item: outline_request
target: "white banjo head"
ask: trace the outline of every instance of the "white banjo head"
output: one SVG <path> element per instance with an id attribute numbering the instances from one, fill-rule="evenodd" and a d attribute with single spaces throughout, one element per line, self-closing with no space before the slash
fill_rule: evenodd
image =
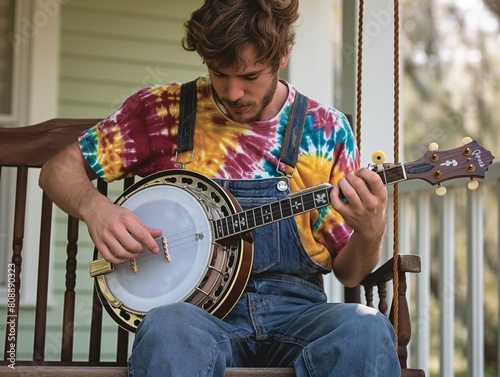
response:
<path id="1" fill-rule="evenodd" d="M 104 275 L 108 288 L 119 301 L 126 303 L 131 309 L 141 312 L 146 312 L 159 305 L 168 304 L 185 300 L 201 282 L 212 255 L 212 235 L 209 221 L 203 208 L 195 197 L 187 191 L 171 185 L 160 185 L 137 192 L 125 200 L 121 205 L 137 214 L 148 227 L 162 230 L 162 234 L 166 239 L 166 250 L 160 237 L 156 240 L 161 251 L 155 255 L 148 250 L 136 258 L 137 271 L 133 273 L 130 263 L 116 264 L 114 273 Z"/>

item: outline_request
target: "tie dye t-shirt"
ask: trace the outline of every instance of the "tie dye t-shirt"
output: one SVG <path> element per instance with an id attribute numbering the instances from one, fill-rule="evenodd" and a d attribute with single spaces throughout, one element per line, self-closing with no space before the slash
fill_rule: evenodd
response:
<path id="1" fill-rule="evenodd" d="M 127 99 L 116 112 L 82 134 L 79 139 L 80 148 L 86 161 L 99 176 L 108 182 L 133 175 L 143 176 L 163 170 L 180 168 L 174 162 L 177 147 L 180 83 L 171 83 L 142 89 Z M 260 179 L 281 176 L 277 169 L 282 141 L 290 110 L 297 90 L 288 83 L 289 95 L 283 107 L 275 117 L 269 120 L 243 124 L 233 122 L 222 113 L 212 97 L 209 77 L 200 77 L 197 82 L 197 107 L 194 137 L 194 153 L 192 162 L 185 169 L 198 172 L 210 178 L 231 179 Z M 358 167 L 359 160 L 351 129 L 344 115 L 336 110 L 309 99 L 306 122 L 295 172 L 289 183 L 292 192 L 326 182 L 334 184 L 341 178 Z M 302 241 L 310 257 L 323 269 L 328 270 L 332 269 L 332 259 L 346 244 L 352 231 L 339 214 L 328 206 L 295 217 Z"/>

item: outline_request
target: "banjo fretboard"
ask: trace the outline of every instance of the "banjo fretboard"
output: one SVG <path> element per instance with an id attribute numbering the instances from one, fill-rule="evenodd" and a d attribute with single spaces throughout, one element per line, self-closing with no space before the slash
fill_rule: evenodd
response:
<path id="1" fill-rule="evenodd" d="M 333 186 L 327 183 L 318 185 L 296 192 L 284 199 L 257 207 L 215 220 L 214 229 L 216 240 L 247 232 L 259 227 L 291 217 L 323 207 L 331 203 L 330 194 Z M 400 164 L 377 172 L 385 185 L 395 183 L 406 179 L 404 165 Z M 341 192 L 340 198 L 344 199 Z"/>

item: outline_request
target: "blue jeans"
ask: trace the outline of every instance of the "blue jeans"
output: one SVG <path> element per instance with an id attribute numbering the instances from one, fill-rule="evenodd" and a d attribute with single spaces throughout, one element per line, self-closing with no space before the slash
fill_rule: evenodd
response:
<path id="1" fill-rule="evenodd" d="M 295 221 L 291 219 L 254 230 L 255 252 L 252 276 L 240 300 L 226 318 L 222 320 L 191 304 L 182 302 L 158 307 L 150 311 L 138 327 L 131 356 L 129 360 L 129 373 L 130 377 L 149 376 L 210 376 L 223 377 L 226 367 L 294 367 L 297 376 L 390 377 L 400 375 L 400 369 L 395 347 L 394 331 L 387 318 L 374 309 L 355 304 L 327 303 L 320 276 L 321 268 L 309 258 L 300 242 Z M 272 200 L 280 199 L 288 193 L 277 190 L 275 178 L 255 181 L 223 181 L 219 182 L 233 193 L 244 209 Z"/>

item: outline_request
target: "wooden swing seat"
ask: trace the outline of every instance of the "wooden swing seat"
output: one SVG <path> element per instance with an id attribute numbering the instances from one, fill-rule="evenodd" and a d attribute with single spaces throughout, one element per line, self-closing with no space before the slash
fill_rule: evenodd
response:
<path id="1" fill-rule="evenodd" d="M 30 234 L 26 237 L 37 237 L 39 245 L 37 300 L 34 310 L 36 319 L 33 328 L 33 358 L 29 360 L 15 360 L 15 369 L 10 368 L 9 351 L 12 341 L 8 338 L 10 325 L 6 324 L 6 330 L 4 357 L 0 362 L 0 376 L 72 376 L 127 377 L 128 339 L 129 333 L 117 327 L 117 345 L 115 362 L 101 361 L 102 307 L 94 291 L 94 299 L 90 331 L 87 335 L 78 332 L 78 337 L 89 336 L 90 344 L 87 361 L 73 361 L 74 330 L 76 294 L 75 289 L 78 242 L 78 219 L 67 216 L 68 242 L 64 250 L 51 251 L 52 203 L 44 193 L 41 211 L 41 230 L 39 235 Z M 16 314 L 20 318 L 24 313 L 18 299 L 21 282 L 20 275 L 23 265 L 24 224 L 27 213 L 26 201 L 27 197 L 27 178 L 29 169 L 38 169 L 50 158 L 75 140 L 80 132 L 96 124 L 100 119 L 54 119 L 35 125 L 17 128 L 0 128 L 0 178 L 3 167 L 16 167 L 17 174 L 12 251 L 12 262 L 15 266 Z M 60 325 L 63 332 L 61 339 L 61 358 L 56 361 L 45 360 L 47 331 L 46 327 L 48 312 L 48 282 L 51 271 L 49 257 L 51 255 L 60 261 L 64 251 L 66 255 L 66 270 L 64 281 L 53 281 L 54 286 L 65 287 L 62 321 Z M 415 255 L 399 255 L 398 330 L 398 354 L 402 369 L 402 376 L 426 376 L 422 370 L 407 368 L 407 348 L 411 334 L 410 318 L 406 298 L 406 273 L 420 273 L 420 258 Z M 370 275 L 362 283 L 366 292 L 366 304 L 373 307 L 373 288 L 377 287 L 379 298 L 379 310 L 387 315 L 386 283 L 393 279 L 393 263 L 391 259 Z M 229 368 L 225 376 L 295 376 L 294 370 L 290 368 Z M 346 289 L 345 302 L 361 302 L 359 287 L 354 289 Z M 82 250 L 83 255 L 90 256 L 93 250 Z M 100 190 L 106 190 L 105 184 L 101 181 L 98 186 Z M 14 347 L 24 340 L 16 338 Z M 389 316 L 392 321 L 394 317 L 391 308 Z"/>

